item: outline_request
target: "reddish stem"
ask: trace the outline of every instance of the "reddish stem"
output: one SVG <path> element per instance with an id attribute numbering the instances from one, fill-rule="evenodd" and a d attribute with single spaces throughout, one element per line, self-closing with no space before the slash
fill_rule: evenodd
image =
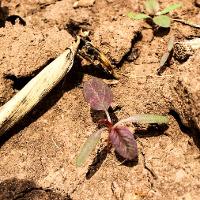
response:
<path id="1" fill-rule="evenodd" d="M 100 119 L 98 122 L 98 123 L 106 126 L 107 128 L 108 126 L 109 132 L 113 126 L 113 124 L 109 121 L 106 119 Z"/>

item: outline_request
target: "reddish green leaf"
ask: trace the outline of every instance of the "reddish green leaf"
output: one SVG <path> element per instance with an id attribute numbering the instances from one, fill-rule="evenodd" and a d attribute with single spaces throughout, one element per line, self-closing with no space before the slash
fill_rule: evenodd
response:
<path id="1" fill-rule="evenodd" d="M 169 120 L 167 116 L 158 115 L 152 114 L 136 114 L 134 115 L 129 117 L 125 119 L 123 119 L 118 122 L 114 125 L 114 127 L 125 123 L 125 124 L 128 123 L 132 122 L 133 123 L 143 123 L 147 124 L 145 123 L 167 124 L 169 123 Z"/>
<path id="2" fill-rule="evenodd" d="M 97 144 L 101 137 L 101 134 L 105 128 L 103 128 L 95 132 L 91 135 L 89 137 L 83 146 L 81 150 L 79 155 L 76 160 L 76 164 L 78 167 L 82 166 L 90 154 L 95 148 Z"/>
<path id="3" fill-rule="evenodd" d="M 111 104 L 113 99 L 113 95 L 111 90 L 104 82 L 97 78 L 92 78 L 92 79 L 84 83 L 83 90 L 85 99 L 90 105 L 94 110 L 107 110 Z"/>
<path id="4" fill-rule="evenodd" d="M 133 135 L 129 130 L 128 128 L 120 126 L 115 126 L 117 127 L 112 128 L 110 133 L 109 134 L 109 138 L 116 151 L 123 157 L 126 159 L 131 160 L 136 159 L 138 155 L 137 148 L 137 144 Z"/>

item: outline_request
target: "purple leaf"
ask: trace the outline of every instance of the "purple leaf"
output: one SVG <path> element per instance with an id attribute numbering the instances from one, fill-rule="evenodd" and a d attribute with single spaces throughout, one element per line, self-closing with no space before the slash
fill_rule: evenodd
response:
<path id="1" fill-rule="evenodd" d="M 137 148 L 137 144 L 135 139 L 133 135 L 128 128 L 120 126 L 115 126 L 117 127 L 112 128 L 110 133 L 109 134 L 109 138 L 116 151 L 123 157 L 129 160 L 132 160 L 137 158 L 138 154 Z"/>
<path id="2" fill-rule="evenodd" d="M 107 110 L 111 104 L 113 99 L 113 95 L 111 90 L 104 82 L 97 78 L 92 78 L 92 79 L 84 83 L 83 90 L 85 99 L 90 105 L 94 110 Z"/>

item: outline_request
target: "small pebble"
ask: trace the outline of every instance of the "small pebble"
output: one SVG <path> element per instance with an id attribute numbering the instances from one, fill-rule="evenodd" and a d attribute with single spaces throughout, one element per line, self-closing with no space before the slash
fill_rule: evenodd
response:
<path id="1" fill-rule="evenodd" d="M 78 0 L 80 1 L 76 1 L 73 5 L 73 8 L 84 7 L 86 7 L 93 6 L 93 5 L 95 2 L 95 0 Z"/>
<path id="2" fill-rule="evenodd" d="M 184 43 L 175 43 L 174 48 L 174 58 L 180 62 L 184 62 L 194 53 L 191 47 L 188 45 Z"/>

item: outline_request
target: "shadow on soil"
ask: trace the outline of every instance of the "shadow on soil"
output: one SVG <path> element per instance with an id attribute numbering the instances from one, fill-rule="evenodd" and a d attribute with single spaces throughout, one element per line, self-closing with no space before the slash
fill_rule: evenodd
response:
<path id="1" fill-rule="evenodd" d="M 31 75 L 27 76 L 24 76 L 18 77 L 12 74 L 5 74 L 4 78 L 8 80 L 11 80 L 12 82 L 12 86 L 13 90 L 20 90 L 33 78 L 48 65 L 55 59 L 51 58 L 50 59 L 46 61 L 46 62 L 39 70 L 33 71 Z"/>
<path id="2" fill-rule="evenodd" d="M 102 150 L 98 150 L 97 154 L 92 163 L 89 167 L 87 172 L 86 175 L 86 179 L 88 180 L 94 176 L 95 174 L 100 168 L 106 158 L 108 153 L 109 153 L 108 147 L 106 145 Z"/>
<path id="3" fill-rule="evenodd" d="M 112 63 L 117 65 L 116 66 L 119 70 L 122 67 L 125 61 L 133 62 L 135 60 L 140 56 L 140 50 L 136 48 L 135 49 L 135 44 L 136 46 L 137 42 L 141 41 L 142 37 L 142 36 L 141 32 L 137 32 L 131 42 L 131 46 L 129 50 L 122 58 L 119 63 Z"/>
<path id="4" fill-rule="evenodd" d="M 9 17 L 9 8 L 5 6 L 2 6 L 1 8 L 1 0 L 0 3 L 0 27 L 5 27 L 5 25 L 6 21 L 10 22 L 13 25 L 15 25 L 17 19 L 19 23 L 20 24 L 24 26 L 26 25 L 26 21 L 21 17 L 18 15 L 10 15 Z"/>
<path id="5" fill-rule="evenodd" d="M 169 114 L 174 117 L 175 120 L 177 121 L 182 132 L 188 135 L 193 138 L 194 143 L 200 150 L 200 139 L 199 134 L 200 136 L 200 131 L 197 126 L 192 120 L 190 126 L 191 127 L 188 127 L 183 124 L 179 115 L 176 111 L 172 110 L 170 110 Z"/>
<path id="6" fill-rule="evenodd" d="M 16 199 L 25 200 L 33 200 L 37 199 L 54 200 L 71 200 L 70 196 L 68 195 L 64 196 L 49 189 L 44 189 L 40 187 L 36 187 L 38 186 L 32 181 L 28 180 L 22 180 L 14 178 L 3 181 L 3 182 L 0 183 L 0 199 L 5 200 L 18 200 Z"/>
<path id="7" fill-rule="evenodd" d="M 94 76 L 98 78 L 109 79 L 113 79 L 113 76 L 112 75 L 107 73 L 107 72 L 103 70 L 103 68 L 99 65 L 94 66 L 93 64 L 87 64 L 89 65 L 84 65 L 84 73 L 86 73 L 86 74 Z"/>
<path id="8" fill-rule="evenodd" d="M 160 28 L 155 28 L 154 31 L 154 36 L 158 37 L 162 37 L 166 35 L 168 35 L 169 31 L 170 33 L 170 28 L 166 28 L 158 27 Z"/>
<path id="9" fill-rule="evenodd" d="M 110 151 L 111 147 L 105 146 L 102 150 L 98 150 L 97 154 L 92 163 L 89 167 L 87 172 L 86 175 L 86 179 L 88 180 L 92 178 L 100 168 L 103 163 L 107 157 L 107 156 Z M 138 164 L 138 160 L 124 160 L 124 158 L 120 156 L 116 151 L 115 154 L 117 159 L 120 163 L 122 165 L 129 167 L 133 167 L 137 165 Z"/>
<path id="10" fill-rule="evenodd" d="M 107 156 L 111 149 L 111 145 L 110 147 L 106 146 L 101 150 L 98 150 L 97 154 L 92 163 L 89 167 L 87 172 L 86 175 L 86 179 L 88 180 L 92 178 L 100 168 L 103 163 L 107 157 Z M 125 159 L 116 152 L 115 153 L 116 157 L 119 162 L 120 165 L 123 165 L 129 167 L 133 167 L 137 165 L 138 163 L 138 159 L 136 160 L 123 160 Z"/>
<path id="11" fill-rule="evenodd" d="M 119 165 L 122 165 L 128 167 L 133 167 L 137 165 L 138 163 L 138 158 L 133 160 L 126 160 L 115 151 L 115 153 L 116 157 L 119 162 Z"/>
<path id="12" fill-rule="evenodd" d="M 160 125 L 156 124 L 152 124 L 148 125 L 147 129 L 145 126 L 144 128 L 139 126 L 136 123 L 135 125 L 136 129 L 135 131 L 135 135 L 140 138 L 144 138 L 151 137 L 159 136 L 165 134 L 165 132 L 168 128 L 168 125 L 164 124 Z"/>
<path id="13" fill-rule="evenodd" d="M 94 123 L 98 123 L 99 121 L 103 119 L 107 119 L 106 115 L 104 111 L 96 110 L 91 109 L 90 112 L 92 119 Z M 109 107 L 108 111 L 113 123 L 114 124 L 118 122 L 119 121 L 115 113 L 115 111 L 117 111 L 121 109 L 122 108 L 117 107 L 115 108 Z"/>
<path id="14" fill-rule="evenodd" d="M 166 35 L 168 35 L 169 31 L 170 33 L 170 28 L 159 27 L 158 25 L 154 24 L 155 23 L 151 20 L 153 19 L 146 19 L 146 21 L 151 27 L 153 31 L 154 36 L 157 37 L 162 37 Z"/>

